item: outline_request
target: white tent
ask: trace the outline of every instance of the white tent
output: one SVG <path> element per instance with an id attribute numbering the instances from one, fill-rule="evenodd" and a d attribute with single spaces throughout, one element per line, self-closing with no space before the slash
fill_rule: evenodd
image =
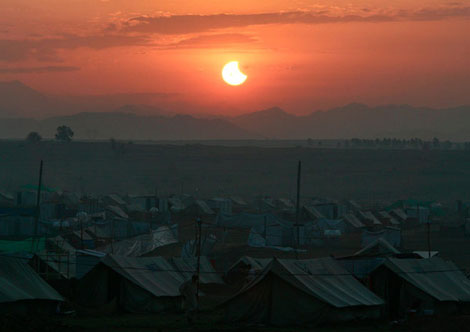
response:
<path id="1" fill-rule="evenodd" d="M 352 275 L 342 268 L 331 258 L 303 260 L 274 259 L 248 284 L 224 304 L 227 321 L 255 324 L 292 325 L 307 323 L 317 323 L 327 321 L 344 321 L 356 319 L 379 317 L 379 308 L 383 301 L 358 282 Z"/>

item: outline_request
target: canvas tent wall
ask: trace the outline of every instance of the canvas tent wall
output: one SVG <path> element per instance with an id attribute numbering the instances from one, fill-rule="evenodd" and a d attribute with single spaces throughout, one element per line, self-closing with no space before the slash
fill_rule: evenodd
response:
<path id="1" fill-rule="evenodd" d="M 408 259 L 388 258 L 385 263 L 371 274 L 372 290 L 386 300 L 385 314 L 392 318 L 404 317 L 409 310 L 416 310 L 418 314 L 431 313 L 441 314 L 454 312 L 463 307 L 467 307 L 470 302 L 470 282 L 456 265 L 451 262 L 445 261 L 437 257 L 427 259 Z"/>
<path id="2" fill-rule="evenodd" d="M 27 264 L 25 260 L 19 258 L 0 256 L 0 313 L 24 313 L 47 312 L 52 313 L 54 312 L 58 302 L 63 302 L 64 300 L 62 296 L 50 286 Z"/>
<path id="3" fill-rule="evenodd" d="M 170 310 L 178 310 L 180 306 L 180 296 L 179 287 L 184 281 L 183 277 L 170 262 L 161 257 L 142 257 L 138 258 L 108 255 L 80 280 L 77 301 L 80 305 L 95 311 L 99 311 L 114 304 L 126 311 L 139 313 L 158 312 Z"/>
<path id="4" fill-rule="evenodd" d="M 378 317 L 379 308 L 383 301 L 363 286 L 350 274 L 342 268 L 331 258 L 321 258 L 323 259 L 299 260 L 273 259 L 255 279 L 224 304 L 227 321 L 253 324 L 292 325 L 323 322 L 328 321 L 346 321 L 356 319 Z"/>

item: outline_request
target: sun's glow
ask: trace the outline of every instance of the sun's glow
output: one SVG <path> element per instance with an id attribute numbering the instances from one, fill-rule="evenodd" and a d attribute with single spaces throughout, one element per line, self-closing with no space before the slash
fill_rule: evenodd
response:
<path id="1" fill-rule="evenodd" d="M 243 84 L 246 80 L 247 79 L 247 75 L 243 74 L 240 70 L 238 61 L 231 61 L 224 66 L 222 70 L 222 76 L 224 80 L 227 84 L 235 86 Z"/>

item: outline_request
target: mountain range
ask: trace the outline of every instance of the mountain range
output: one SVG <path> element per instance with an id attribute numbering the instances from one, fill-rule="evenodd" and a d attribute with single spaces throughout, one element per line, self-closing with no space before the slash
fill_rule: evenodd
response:
<path id="1" fill-rule="evenodd" d="M 0 83 L 0 138 L 24 138 L 30 131 L 37 131 L 44 137 L 53 137 L 57 126 L 68 125 L 74 130 L 76 139 L 107 139 L 111 138 L 141 140 L 242 139 L 322 139 L 379 138 L 386 137 L 431 139 L 470 140 L 470 106 L 437 109 L 424 107 L 415 107 L 408 105 L 387 105 L 371 107 L 363 104 L 355 103 L 332 109 L 316 111 L 309 114 L 300 116 L 288 113 L 277 107 L 233 117 L 201 117 L 177 114 L 167 110 L 176 102 L 177 96 L 169 94 L 122 94 L 98 96 L 59 97 L 43 94 L 17 81 Z"/>

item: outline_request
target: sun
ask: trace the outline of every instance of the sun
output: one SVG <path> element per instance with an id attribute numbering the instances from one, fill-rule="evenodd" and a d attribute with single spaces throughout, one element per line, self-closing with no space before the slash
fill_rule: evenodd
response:
<path id="1" fill-rule="evenodd" d="M 240 70 L 238 61 L 232 61 L 230 62 L 229 62 L 223 67 L 222 72 L 222 76 L 225 82 L 230 85 L 235 86 L 243 84 L 246 80 L 247 79 L 247 75 L 243 74 Z"/>

